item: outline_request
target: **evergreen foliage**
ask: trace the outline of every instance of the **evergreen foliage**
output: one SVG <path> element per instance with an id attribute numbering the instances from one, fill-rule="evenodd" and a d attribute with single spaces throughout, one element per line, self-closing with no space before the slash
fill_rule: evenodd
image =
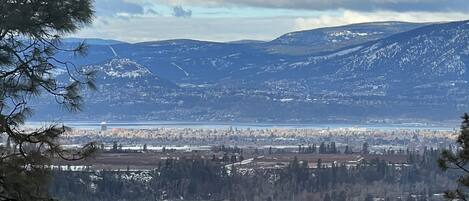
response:
<path id="1" fill-rule="evenodd" d="M 307 162 L 295 158 L 283 169 L 268 169 L 259 168 L 251 169 L 241 166 L 226 165 L 222 162 L 215 162 L 210 159 L 170 159 L 163 161 L 155 170 L 141 171 L 104 171 L 90 172 L 86 171 L 76 172 L 60 170 L 54 172 L 54 180 L 51 186 L 51 190 L 54 195 L 65 200 L 178 200 L 231 200 L 236 201 L 295 200 L 299 201 L 320 200 L 342 201 L 351 200 L 372 200 L 376 199 L 397 200 L 401 196 L 405 201 L 408 194 L 413 198 L 419 195 L 419 200 L 441 200 L 432 194 L 443 192 L 454 178 L 443 175 L 436 162 L 439 156 L 439 150 L 430 150 L 424 153 L 413 156 L 413 161 L 408 161 L 402 164 L 391 164 L 385 161 L 376 159 L 362 162 L 356 166 L 347 166 L 343 164 L 333 164 L 329 166 L 323 162 L 322 168 L 308 167 Z"/>
<path id="2" fill-rule="evenodd" d="M 8 146 L 0 149 L 1 154 L 0 163 L 0 200 L 50 200 L 47 188 L 48 175 L 47 166 L 53 158 L 62 158 L 68 160 L 78 160 L 88 156 L 95 150 L 95 146 L 92 142 L 80 150 L 63 150 L 57 139 L 68 129 L 64 126 L 52 125 L 33 131 L 25 131 L 22 127 L 27 119 L 32 115 L 32 109 L 28 103 L 34 98 L 43 95 L 49 95 L 54 97 L 58 104 L 71 111 L 79 111 L 82 103 L 81 91 L 86 87 L 91 89 L 95 88 L 93 80 L 94 75 L 93 71 L 85 71 L 76 67 L 73 63 L 57 59 L 55 55 L 60 52 L 70 52 L 80 55 L 86 54 L 86 45 L 81 44 L 71 49 L 62 48 L 61 37 L 79 30 L 83 26 L 91 23 L 93 17 L 92 0 L 2 0 L 0 4 L 0 133 L 2 138 L 8 140 Z M 66 71 L 71 81 L 67 83 L 60 82 L 55 78 L 59 71 Z"/>
<path id="3" fill-rule="evenodd" d="M 454 151 L 450 149 L 451 150 L 446 150 L 441 153 L 441 157 L 438 161 L 440 168 L 445 171 L 450 169 L 455 170 L 461 174 L 457 181 L 460 185 L 459 189 L 447 191 L 445 196 L 450 200 L 468 200 L 469 198 L 468 194 L 469 182 L 469 169 L 468 165 L 469 159 L 469 114 L 465 113 L 462 119 L 461 130 L 457 140 L 457 144 L 459 145 L 458 149 Z"/>

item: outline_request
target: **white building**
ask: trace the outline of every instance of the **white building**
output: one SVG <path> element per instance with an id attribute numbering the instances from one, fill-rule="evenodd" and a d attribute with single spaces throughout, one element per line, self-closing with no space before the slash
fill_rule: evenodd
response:
<path id="1" fill-rule="evenodd" d="M 101 122 L 100 127 L 101 127 L 101 131 L 107 131 L 107 123 L 105 122 Z"/>

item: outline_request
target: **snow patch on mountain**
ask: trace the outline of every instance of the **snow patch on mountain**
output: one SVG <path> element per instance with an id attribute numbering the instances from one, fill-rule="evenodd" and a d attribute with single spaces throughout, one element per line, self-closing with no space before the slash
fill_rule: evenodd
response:
<path id="1" fill-rule="evenodd" d="M 463 54 L 468 55 L 469 55 L 469 46 L 468 48 L 467 46 L 468 49 L 464 50 L 463 53 Z"/>
<path id="2" fill-rule="evenodd" d="M 175 63 L 174 62 L 170 64 L 172 64 L 172 65 L 182 71 L 185 75 L 187 78 L 189 75 L 190 74 L 181 67 Z"/>
<path id="3" fill-rule="evenodd" d="M 373 35 L 383 34 L 383 32 L 360 32 L 355 32 L 348 30 L 345 30 L 341 31 L 329 32 L 328 35 L 329 41 L 333 42 L 334 43 L 341 42 L 347 40 L 348 40 L 359 37 L 365 37 Z"/>
<path id="4" fill-rule="evenodd" d="M 308 58 L 307 61 L 297 62 L 290 64 L 290 67 L 295 68 L 306 66 L 313 64 L 319 63 L 321 61 L 327 60 L 336 57 L 342 56 L 353 53 L 360 50 L 362 47 L 363 46 L 358 46 L 356 47 L 355 47 L 339 51 L 331 54 L 320 56 L 316 56 Z"/>
<path id="5" fill-rule="evenodd" d="M 136 78 L 150 75 L 152 74 L 150 70 L 142 65 L 141 65 L 136 62 L 129 59 L 123 58 L 125 59 L 113 59 L 109 62 L 101 66 L 97 67 L 108 76 L 118 78 Z"/>
<path id="6" fill-rule="evenodd" d="M 362 47 L 363 46 L 359 46 L 355 47 L 339 51 L 340 52 L 337 52 L 324 56 L 317 57 L 320 58 L 329 59 L 334 57 L 346 55 L 357 51 L 361 49 Z"/>
<path id="7" fill-rule="evenodd" d="M 364 47 L 355 53 L 348 55 L 339 61 L 328 60 L 334 66 L 340 66 L 337 72 L 344 75 L 353 72 L 357 74 L 367 74 L 371 72 L 378 74 L 393 74 L 398 75 L 406 71 L 406 75 L 415 74 L 414 76 L 429 78 L 451 76 L 461 76 L 466 73 L 469 35 L 469 27 L 464 23 L 450 27 L 440 27 L 432 29 L 428 32 L 428 27 L 409 32 L 404 34 L 396 35 L 390 38 L 384 39 Z"/>

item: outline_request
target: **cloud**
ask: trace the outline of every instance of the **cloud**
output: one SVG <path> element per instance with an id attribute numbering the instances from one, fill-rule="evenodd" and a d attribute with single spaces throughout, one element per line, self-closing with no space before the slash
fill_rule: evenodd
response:
<path id="1" fill-rule="evenodd" d="M 174 6 L 173 9 L 173 16 L 177 17 L 188 18 L 192 16 L 192 11 L 189 9 L 185 10 L 182 6 Z"/>
<path id="2" fill-rule="evenodd" d="M 341 9 L 359 11 L 438 11 L 469 11 L 469 4 L 467 0 L 158 0 L 158 1 L 172 5 L 176 4 L 181 5 L 207 6 L 210 7 L 228 7 L 233 6 L 250 7 L 273 8 L 289 9 L 312 10 L 334 10 Z"/>
<path id="3" fill-rule="evenodd" d="M 423 22 L 453 21 L 460 20 L 469 19 L 469 13 L 461 12 L 450 13 L 440 12 L 406 12 L 406 13 L 386 11 L 372 12 L 360 12 L 347 10 L 339 13 L 334 13 L 326 14 L 316 17 L 267 17 L 263 18 L 255 17 L 250 18 L 236 17 L 206 18 L 194 17 L 189 20 L 170 16 L 159 16 L 135 17 L 127 19 L 117 18 L 112 16 L 104 17 L 98 17 L 92 26 L 86 28 L 73 37 L 80 37 L 113 39 L 131 42 L 136 42 L 151 41 L 173 39 L 192 39 L 214 41 L 232 41 L 244 39 L 265 40 L 271 40 L 284 34 L 289 32 L 315 28 L 342 25 L 356 23 L 378 21 L 400 21 Z"/>
<path id="4" fill-rule="evenodd" d="M 155 15 L 159 15 L 160 13 L 153 9 L 149 8 L 150 9 L 147 9 L 146 13 L 148 14 Z"/>
<path id="5" fill-rule="evenodd" d="M 366 22 L 381 21 L 395 21 L 428 22 L 465 20 L 469 19 L 469 5 L 463 0 L 95 0 L 95 8 L 98 16 L 92 26 L 86 28 L 74 37 L 82 37 L 114 39 L 132 42 L 137 42 L 174 39 L 193 39 L 215 41 L 232 41 L 244 39 L 265 40 L 270 40 L 289 32 L 301 30 Z M 289 10 L 288 15 L 280 10 L 267 8 L 283 8 Z M 321 12 L 312 12 L 308 10 L 325 10 Z"/>
<path id="6" fill-rule="evenodd" d="M 434 22 L 455 21 L 460 20 L 469 19 L 469 13 L 455 12 L 451 13 L 443 12 L 393 12 L 389 11 L 371 12 L 344 11 L 341 15 L 324 15 L 317 17 L 296 18 L 295 23 L 295 27 L 300 30 L 304 30 L 317 28 L 324 27 L 345 25 L 349 24 L 370 22 L 387 21 L 394 21 L 417 22 Z"/>
<path id="7" fill-rule="evenodd" d="M 115 16 L 119 14 L 123 15 L 127 15 L 144 14 L 144 7 L 142 4 L 134 3 L 123 0 L 96 0 L 94 5 L 96 12 L 98 16 Z"/>
<path id="8" fill-rule="evenodd" d="M 112 17 L 98 19 L 93 26 L 82 30 L 72 37 L 89 38 L 95 38 L 112 39 L 130 42 L 137 42 L 152 41 L 174 39 L 189 39 L 213 41 L 233 41 L 245 39 L 264 40 L 269 40 L 275 37 L 282 35 L 288 31 L 295 30 L 295 18 L 194 18 L 188 19 L 166 16 L 155 16 L 153 17 L 136 17 L 128 20 Z"/>

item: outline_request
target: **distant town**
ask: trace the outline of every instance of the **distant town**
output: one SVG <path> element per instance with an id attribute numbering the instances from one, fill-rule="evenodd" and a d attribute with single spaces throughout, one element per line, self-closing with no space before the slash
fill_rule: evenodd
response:
<path id="1" fill-rule="evenodd" d="M 380 155 L 412 153 L 422 153 L 426 150 L 452 149 L 459 131 L 455 130 L 410 129 L 348 128 L 235 128 L 231 127 L 225 128 L 162 128 L 138 129 L 108 128 L 107 124 L 103 122 L 99 128 L 89 129 L 72 129 L 65 134 L 62 139 L 64 146 L 69 148 L 78 147 L 90 141 L 98 143 L 102 151 L 107 154 L 118 153 L 139 153 L 143 156 L 150 154 L 157 155 L 161 158 L 189 156 L 198 156 L 223 158 L 223 154 L 228 150 L 237 150 L 235 155 L 229 155 L 230 159 L 235 156 L 234 162 L 241 162 L 240 159 L 258 159 L 269 160 L 267 156 L 273 154 L 288 154 L 284 157 L 276 159 L 284 163 L 290 162 L 295 154 L 315 155 L 320 154 L 350 154 L 336 162 L 354 161 L 367 155 L 381 156 Z M 134 160 L 122 160 L 122 154 L 116 160 L 107 165 L 114 165 L 119 168 L 130 166 L 137 169 L 155 168 L 146 164 L 139 168 L 139 163 L 133 163 Z M 318 156 L 306 158 L 313 168 L 317 162 Z M 324 159 L 334 163 L 334 159 L 329 160 L 327 155 L 323 155 Z M 140 154 L 127 157 L 141 158 Z M 153 165 L 157 165 L 156 161 Z"/>
<path id="2" fill-rule="evenodd" d="M 77 128 L 67 131 L 61 139 L 64 149 L 75 149 L 88 142 L 97 142 L 98 151 L 93 157 L 80 161 L 54 160 L 52 168 L 55 178 L 51 188 L 55 195 L 66 198 L 70 196 L 62 186 L 74 186 L 73 192 L 86 192 L 76 196 L 82 198 L 103 196 L 120 198 L 127 196 L 141 200 L 209 200 L 230 199 L 243 200 L 242 196 L 260 196 L 249 200 L 308 200 L 325 199 L 329 196 L 340 196 L 349 200 L 360 200 L 372 198 L 376 200 L 400 200 L 408 198 L 430 200 L 441 200 L 447 187 L 455 187 L 453 175 L 443 175 L 436 162 L 442 150 L 456 151 L 456 139 L 459 131 L 455 129 L 403 128 L 360 128 L 356 127 L 314 128 L 242 128 L 231 127 L 211 128 L 176 128 L 172 127 L 150 128 L 111 128 L 104 122 L 93 128 Z M 193 187 L 174 188 L 173 185 L 188 185 L 186 181 L 198 186 L 196 191 L 189 191 Z M 244 194 L 230 194 L 229 192 L 238 187 Z M 107 189 L 122 188 L 122 191 L 111 193 Z M 206 183 L 209 179 L 219 183 L 218 185 Z M 282 186 L 271 191 L 269 185 Z M 157 186 L 158 191 L 144 190 Z M 137 195 L 131 194 L 135 190 L 142 192 Z M 250 186 L 252 182 L 259 182 L 257 186 Z M 81 181 L 81 184 L 75 184 L 74 181 Z M 427 178 L 421 175 L 433 175 Z M 362 187 L 367 189 L 364 195 Z M 382 189 L 388 189 L 384 195 Z M 305 182 L 296 186 L 297 182 Z M 256 195 L 258 191 L 264 193 Z"/>

